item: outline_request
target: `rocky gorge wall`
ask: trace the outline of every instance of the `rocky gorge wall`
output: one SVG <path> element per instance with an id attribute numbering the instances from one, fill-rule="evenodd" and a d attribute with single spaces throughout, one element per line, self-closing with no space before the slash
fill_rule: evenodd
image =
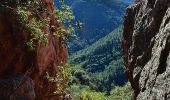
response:
<path id="1" fill-rule="evenodd" d="M 16 17 L 11 14 L 12 13 L 10 9 L 4 9 L 2 4 L 6 1 L 5 0 L 1 0 L 0 3 L 0 100 L 62 100 L 61 95 L 63 94 L 56 94 L 54 93 L 55 89 L 60 87 L 56 86 L 55 82 L 49 82 L 45 77 L 46 73 L 49 73 L 49 76 L 54 77 L 58 74 L 59 74 L 58 68 L 59 66 L 63 66 L 67 61 L 67 48 L 64 46 L 63 41 L 61 38 L 56 38 L 53 34 L 53 30 L 47 27 L 46 26 L 43 30 L 48 36 L 48 44 L 46 45 L 40 45 L 42 44 L 37 45 L 34 51 L 29 51 L 25 46 L 25 42 L 28 38 L 30 34 L 30 33 L 22 29 L 17 27 L 18 23 L 16 20 Z M 50 17 L 50 23 L 48 24 L 54 23 L 55 27 L 59 27 L 58 23 L 55 19 L 56 15 L 50 15 L 54 8 L 54 1 L 52 0 L 43 0 L 47 8 L 47 12 L 43 15 L 47 17 L 51 16 Z M 21 0 L 15 0 L 19 2 Z M 64 84 L 65 81 L 60 84 Z M 15 4 L 12 5 L 15 7 Z"/>
<path id="2" fill-rule="evenodd" d="M 170 0 L 136 0 L 132 5 L 128 7 L 126 13 L 125 17 L 123 35 L 122 44 L 124 57 L 124 61 L 126 68 L 126 74 L 134 90 L 135 96 L 134 94 L 134 99 L 141 100 L 169 100 L 170 98 Z"/>

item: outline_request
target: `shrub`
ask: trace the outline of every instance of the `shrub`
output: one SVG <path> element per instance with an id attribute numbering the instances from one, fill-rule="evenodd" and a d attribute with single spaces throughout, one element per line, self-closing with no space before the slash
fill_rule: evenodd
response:
<path id="1" fill-rule="evenodd" d="M 105 100 L 106 99 L 104 95 L 104 93 L 98 92 L 92 92 L 84 91 L 78 96 L 78 100 Z"/>
<path id="2" fill-rule="evenodd" d="M 114 88 L 116 89 L 112 89 L 111 94 L 112 95 L 108 98 L 111 100 L 131 100 L 132 98 L 133 93 L 130 83 L 129 82 L 127 83 L 122 87 L 118 86 Z"/>

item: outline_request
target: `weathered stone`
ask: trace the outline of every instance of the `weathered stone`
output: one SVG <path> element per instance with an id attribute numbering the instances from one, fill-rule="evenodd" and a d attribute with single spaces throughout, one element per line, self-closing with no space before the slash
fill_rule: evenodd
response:
<path id="1" fill-rule="evenodd" d="M 134 90 L 135 95 L 134 98 L 140 100 L 165 100 L 170 99 L 170 93 L 169 91 L 170 87 L 169 82 L 170 78 L 169 76 L 170 72 L 169 68 L 170 64 L 169 58 L 170 50 L 170 1 L 168 0 L 138 0 L 132 6 L 128 7 L 125 17 L 123 36 L 122 45 L 124 53 L 124 58 L 126 69 L 126 73 L 131 83 Z"/>
<path id="2" fill-rule="evenodd" d="M 17 75 L 19 76 L 12 77 L 8 79 L 2 80 L 0 82 L 0 99 L 3 100 L 34 100 L 35 98 L 34 84 L 33 80 L 28 77 L 27 77 L 23 75 Z"/>
<path id="3" fill-rule="evenodd" d="M 17 8 L 16 7 L 15 0 L 8 0 L 13 8 L 8 7 L 4 8 L 3 3 L 6 3 L 6 0 L 0 0 L 0 81 L 8 80 L 8 78 L 13 77 L 19 75 L 25 75 L 31 79 L 35 85 L 34 86 L 35 98 L 33 99 L 38 100 L 61 100 L 60 96 L 63 94 L 54 94 L 54 91 L 58 88 L 55 83 L 49 82 L 45 77 L 47 71 L 51 77 L 55 77 L 57 75 L 55 74 L 60 74 L 58 70 L 58 66 L 63 66 L 67 61 L 67 49 L 64 44 L 62 38 L 58 38 L 52 34 L 55 32 L 49 27 L 45 27 L 42 29 L 44 33 L 48 35 L 48 43 L 47 45 L 43 45 L 39 44 L 36 46 L 34 51 L 30 51 L 26 48 L 26 44 L 25 44 L 28 39 L 31 33 L 27 31 L 22 28 L 23 27 L 18 27 L 19 23 L 14 13 L 13 9 Z M 56 14 L 52 14 L 54 7 L 54 0 L 42 0 L 46 6 L 47 10 L 48 11 L 44 12 L 44 17 L 49 17 L 50 19 L 50 25 L 53 24 L 57 29 L 60 25 L 56 19 Z M 27 91 L 26 87 L 22 87 L 23 91 Z M 62 84 L 65 85 L 67 81 L 65 79 Z M 19 99 L 13 98 L 10 100 L 21 100 Z M 32 100 L 30 99 L 20 99 L 23 100 Z M 6 100 L 4 99 L 0 97 L 0 100 Z M 18 3 L 22 0 L 17 0 Z M 1 85 L 0 87 L 0 91 L 2 89 Z M 31 99 L 31 94 L 30 97 L 26 97 Z M 8 90 L 6 91 L 3 92 L 9 92 Z M 24 95 L 23 98 L 25 98 Z M 5 95 L 8 96 L 10 95 Z"/>

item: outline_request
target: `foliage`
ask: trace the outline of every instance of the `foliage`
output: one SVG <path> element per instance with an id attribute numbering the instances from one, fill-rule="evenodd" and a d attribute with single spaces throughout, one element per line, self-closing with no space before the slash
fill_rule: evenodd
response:
<path id="1" fill-rule="evenodd" d="M 129 84 L 124 86 L 123 86 L 127 80 L 125 77 L 124 72 L 123 64 L 121 46 L 120 48 L 121 27 L 118 28 L 105 37 L 96 42 L 89 47 L 85 49 L 75 53 L 70 58 L 70 62 L 75 64 L 71 65 L 72 70 L 74 70 L 71 75 L 72 77 L 70 81 L 69 80 L 69 85 L 71 88 L 74 100 L 95 100 L 93 99 L 100 100 L 98 99 L 105 100 L 119 100 L 115 98 L 120 98 L 120 100 L 126 100 L 126 98 L 131 98 L 131 94 L 130 96 L 131 91 L 130 86 Z M 124 90 L 124 94 L 121 95 L 116 92 L 112 92 L 117 90 L 114 89 L 120 89 L 122 93 Z M 126 91 L 127 88 L 130 91 Z M 78 70 L 75 69 L 79 68 L 78 69 Z M 76 64 L 78 65 L 73 65 Z M 117 87 L 120 86 L 122 87 Z M 129 88 L 126 87 L 128 86 Z M 116 95 L 118 96 L 113 96 Z"/>
<path id="2" fill-rule="evenodd" d="M 64 2 L 64 0 L 60 0 L 60 6 L 58 8 L 56 7 L 53 12 L 56 13 L 57 13 L 57 18 L 56 18 L 59 23 L 62 23 L 62 26 L 57 29 L 54 33 L 55 36 L 63 38 L 63 40 L 66 40 L 67 41 L 69 36 L 72 37 L 76 37 L 75 32 L 75 28 L 73 26 L 73 21 L 75 20 L 75 16 L 74 16 L 70 6 L 66 5 Z"/>
<path id="3" fill-rule="evenodd" d="M 44 16 L 44 13 L 48 12 L 46 6 L 42 0 L 21 0 L 15 1 L 9 0 L 7 1 L 2 3 L 2 7 L 10 9 L 14 11 L 18 21 L 21 24 L 17 27 L 24 28 L 29 34 L 30 32 L 30 35 L 26 44 L 31 50 L 35 49 L 36 45 L 41 44 L 42 44 L 46 45 L 48 42 L 48 34 L 42 29 L 49 28 L 50 30 L 53 29 L 54 33 L 54 35 L 64 40 L 68 40 L 69 36 L 76 36 L 72 33 L 74 33 L 74 27 L 73 27 L 71 22 L 76 18 L 74 17 L 70 6 L 66 5 L 63 0 L 59 1 L 61 2 L 61 7 L 53 9 L 53 10 L 48 16 Z M 55 23 L 51 23 L 51 20 L 52 16 L 55 16 Z M 16 7 L 12 5 L 10 4 L 15 4 L 16 6 Z M 57 22 L 59 25 L 58 27 L 56 24 Z M 54 15 L 58 14 L 57 15 L 57 16 Z"/>
<path id="4" fill-rule="evenodd" d="M 77 100 L 106 100 L 105 97 L 105 95 L 103 93 L 99 92 L 92 92 L 84 91 L 79 95 Z"/>
<path id="5" fill-rule="evenodd" d="M 49 83 L 50 82 L 55 83 L 56 87 L 54 92 L 52 93 L 57 94 L 66 94 L 70 92 L 70 88 L 68 86 L 68 82 L 69 72 L 67 71 L 67 67 L 65 66 L 56 66 L 55 68 L 57 69 L 55 69 L 57 73 L 55 76 L 50 76 L 48 72 L 46 72 L 45 79 L 47 79 Z"/>
<path id="6" fill-rule="evenodd" d="M 32 33 L 30 37 L 32 37 L 28 40 L 27 45 L 30 49 L 34 49 L 35 45 L 37 44 L 44 43 L 42 44 L 47 44 L 48 41 L 47 34 L 45 34 L 42 30 L 42 29 L 47 23 L 47 21 L 45 17 L 43 17 L 43 12 L 45 12 L 45 10 L 46 10 L 44 5 L 42 1 L 40 0 L 27 0 L 29 1 L 21 2 L 23 1 L 18 2 L 18 6 L 17 7 L 16 12 L 18 19 L 23 26 L 25 28 Z M 31 11 L 29 10 L 32 9 Z M 32 17 L 35 16 L 37 17 Z"/>
<path id="7" fill-rule="evenodd" d="M 75 82 L 75 76 L 74 75 L 76 72 L 83 71 L 83 68 L 79 67 L 81 66 L 78 66 L 71 64 L 67 64 L 64 66 L 65 72 L 66 74 L 67 72 L 67 77 L 70 79 L 68 79 L 70 83 L 68 84 L 72 84 L 73 82 L 74 80 Z"/>
<path id="8" fill-rule="evenodd" d="M 67 64 L 65 67 L 67 71 L 68 75 L 69 82 L 68 84 L 70 88 L 73 98 L 73 100 L 76 100 L 78 96 L 79 96 L 82 91 L 90 91 L 91 87 L 89 84 L 90 82 L 90 78 L 87 73 L 86 73 L 82 67 L 75 65 L 71 64 Z"/>
<path id="9" fill-rule="evenodd" d="M 84 69 L 84 72 L 78 76 L 83 76 L 77 79 L 78 81 L 77 83 L 90 86 L 91 89 L 98 91 L 105 92 L 108 94 L 110 93 L 111 88 L 112 88 L 116 85 L 123 85 L 127 80 L 124 74 L 123 61 L 122 57 L 122 53 L 120 45 L 121 29 L 121 27 L 119 27 L 119 28 L 115 30 L 108 35 L 96 42 L 87 48 L 77 52 L 73 54 L 70 58 L 70 63 L 76 64 Z M 85 81 L 83 81 L 88 79 L 89 80 L 88 83 Z"/>
<path id="10" fill-rule="evenodd" d="M 48 72 L 46 72 L 45 79 L 46 79 L 50 82 L 55 83 L 57 88 L 55 89 L 54 93 L 57 94 L 63 94 L 63 93 L 65 94 L 71 91 L 72 87 L 75 87 L 74 84 L 75 86 L 74 81 L 75 83 L 75 78 L 74 74 L 80 71 L 82 71 L 82 68 L 78 66 L 66 64 L 67 65 L 62 66 L 58 66 L 54 67 L 57 69 L 55 69 L 57 73 L 55 76 L 50 76 Z M 83 90 L 85 87 L 87 86 L 83 87 Z M 70 86 L 70 87 L 68 86 L 69 84 Z"/>
<path id="11" fill-rule="evenodd" d="M 113 89 L 112 88 L 111 95 L 109 98 L 111 100 L 132 100 L 133 92 L 133 91 L 129 82 L 127 83 L 125 83 L 127 84 L 122 87 L 118 86 Z"/>
<path id="12" fill-rule="evenodd" d="M 121 28 L 119 28 L 108 34 L 109 32 L 118 26 L 122 23 L 122 20 L 120 16 L 122 16 L 124 12 L 127 5 L 123 3 L 120 4 L 120 6 L 114 5 L 110 5 L 112 3 L 107 3 L 111 1 L 113 0 L 85 0 L 83 2 L 79 0 L 74 1 L 67 1 L 69 2 L 73 2 L 73 9 L 75 14 L 78 19 L 83 21 L 84 25 L 84 26 L 78 33 L 80 40 L 75 40 L 68 43 L 72 45 L 71 46 L 70 52 L 71 51 L 70 63 L 77 65 L 72 65 L 72 69 L 80 68 L 79 70 L 75 70 L 71 73 L 71 77 L 69 83 L 73 96 L 73 100 L 92 100 L 94 99 L 99 100 L 99 93 L 101 96 L 102 100 L 109 100 L 110 94 L 111 89 L 118 85 L 123 85 L 128 80 L 125 78 L 123 66 L 122 51 L 120 46 L 121 34 Z M 78 50 L 81 50 L 77 52 L 74 52 Z M 98 5 L 102 5 L 103 6 L 98 6 Z M 87 49 L 82 49 L 82 48 L 86 48 Z M 108 7 L 107 4 L 109 4 L 109 5 Z M 100 11 L 97 10 L 100 9 Z M 100 38 L 103 37 L 105 38 Z"/>
<path id="13" fill-rule="evenodd" d="M 62 23 L 67 23 L 73 21 L 75 18 L 75 16 L 74 16 L 70 6 L 69 6 L 65 4 L 64 5 L 64 1 L 60 1 L 61 3 L 61 9 L 56 8 L 55 11 L 56 9 L 57 15 L 57 20 Z"/>
<path id="14" fill-rule="evenodd" d="M 73 99 L 74 100 L 78 100 L 78 98 L 83 91 L 91 91 L 89 86 L 85 85 L 76 84 L 72 84 L 70 87 Z"/>
<path id="15" fill-rule="evenodd" d="M 131 87 L 129 82 L 128 82 L 123 86 L 117 86 L 113 88 L 110 94 L 111 95 L 106 95 L 105 93 L 101 92 L 97 92 L 87 89 L 82 90 L 77 92 L 77 94 L 74 94 L 74 96 L 73 100 L 131 100 L 132 98 L 133 91 Z M 72 88 L 72 90 L 73 90 L 77 89 L 77 86 L 74 85 Z M 79 90 L 81 89 L 78 88 Z"/>

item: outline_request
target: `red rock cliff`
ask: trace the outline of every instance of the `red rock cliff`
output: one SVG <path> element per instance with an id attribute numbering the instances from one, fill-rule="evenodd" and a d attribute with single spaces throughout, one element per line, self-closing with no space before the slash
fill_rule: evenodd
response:
<path id="1" fill-rule="evenodd" d="M 48 34 L 48 43 L 46 46 L 42 45 L 38 45 L 34 51 L 30 51 L 25 48 L 25 42 L 29 35 L 29 33 L 15 26 L 18 24 L 10 9 L 4 9 L 1 4 L 4 0 L 1 0 L 0 3 L 1 7 L 0 8 L 0 86 L 1 84 L 0 91 L 0 100 L 16 100 L 20 99 L 29 100 L 59 100 L 61 99 L 59 94 L 55 94 L 53 93 L 57 87 L 54 82 L 47 82 L 49 81 L 45 78 L 46 72 L 48 72 L 50 76 L 54 76 L 55 77 L 58 73 L 57 69 L 58 67 L 56 66 L 61 66 L 65 64 L 67 61 L 67 48 L 65 47 L 61 38 L 57 38 L 53 36 L 53 30 L 52 30 L 47 27 L 44 30 L 45 33 Z M 52 0 L 44 0 L 45 4 L 47 7 L 47 13 L 44 14 L 44 16 L 49 16 L 49 12 L 50 13 L 53 11 L 54 7 L 54 1 Z M 55 15 L 51 15 L 53 16 L 50 16 L 50 23 L 52 23 L 58 27 L 59 25 L 55 20 Z"/>

